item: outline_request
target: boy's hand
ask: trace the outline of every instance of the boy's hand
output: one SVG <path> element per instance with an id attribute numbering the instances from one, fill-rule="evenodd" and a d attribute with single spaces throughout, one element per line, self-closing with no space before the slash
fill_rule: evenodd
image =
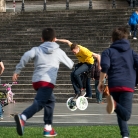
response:
<path id="1" fill-rule="evenodd" d="M 58 41 L 57 37 L 56 39 L 55 37 L 55 41 Z"/>
<path id="2" fill-rule="evenodd" d="M 98 87 L 97 87 L 99 92 L 103 93 L 104 87 L 104 83 L 99 82 Z"/>
<path id="3" fill-rule="evenodd" d="M 14 73 L 12 79 L 12 81 L 17 81 L 17 80 L 19 76 L 19 74 Z"/>

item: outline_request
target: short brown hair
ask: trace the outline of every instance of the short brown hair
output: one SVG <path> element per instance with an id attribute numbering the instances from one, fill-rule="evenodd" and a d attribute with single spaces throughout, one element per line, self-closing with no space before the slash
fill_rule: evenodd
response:
<path id="1" fill-rule="evenodd" d="M 56 36 L 55 31 L 53 28 L 44 28 L 42 31 L 42 37 L 44 41 L 51 41 L 51 43 Z"/>
<path id="2" fill-rule="evenodd" d="M 79 44 L 73 43 L 72 43 L 70 48 L 71 50 L 71 51 L 79 46 L 77 45 Z"/>
<path id="3" fill-rule="evenodd" d="M 127 39 L 129 34 L 129 33 L 126 27 L 117 27 L 119 28 L 115 28 L 112 33 L 112 41 L 114 42 L 118 40 L 125 39 Z"/>

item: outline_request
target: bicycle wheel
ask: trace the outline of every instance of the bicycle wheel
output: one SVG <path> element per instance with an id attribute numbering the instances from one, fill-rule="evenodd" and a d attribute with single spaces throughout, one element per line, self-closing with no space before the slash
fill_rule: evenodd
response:
<path id="1" fill-rule="evenodd" d="M 7 97 L 6 92 L 5 91 L 1 91 L 0 89 L 0 99 L 8 98 Z"/>
<path id="2" fill-rule="evenodd" d="M 8 105 L 7 96 L 6 92 L 5 91 L 1 91 L 0 89 L 0 102 L 2 106 L 3 107 L 7 105 Z"/>

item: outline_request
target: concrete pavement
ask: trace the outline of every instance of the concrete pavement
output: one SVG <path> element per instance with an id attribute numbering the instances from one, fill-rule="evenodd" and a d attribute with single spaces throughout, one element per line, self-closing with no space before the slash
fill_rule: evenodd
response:
<path id="1" fill-rule="evenodd" d="M 87 110 L 81 111 L 78 109 L 75 111 L 71 111 L 66 107 L 66 103 L 56 103 L 55 109 L 53 122 L 54 126 L 69 126 L 78 125 L 76 126 L 83 125 L 115 125 L 117 124 L 116 117 L 115 113 L 111 114 L 112 115 L 107 114 L 105 109 L 106 107 L 106 103 L 102 104 L 93 103 L 89 103 Z M 1 122 L 0 120 L 0 126 L 15 126 L 14 118 L 9 115 L 12 113 L 20 113 L 32 103 L 16 103 L 14 104 L 10 104 L 4 107 L 4 118 Z M 26 125 L 33 126 L 31 125 L 35 126 L 37 125 L 43 126 L 43 110 L 34 115 L 31 119 L 28 119 Z M 138 109 L 138 104 L 133 104 L 132 116 L 128 124 L 134 125 L 138 125 L 138 112 L 137 107 Z"/>

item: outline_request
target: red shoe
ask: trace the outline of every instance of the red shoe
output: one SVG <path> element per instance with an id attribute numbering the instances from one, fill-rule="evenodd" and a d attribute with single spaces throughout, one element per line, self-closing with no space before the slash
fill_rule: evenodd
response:
<path id="1" fill-rule="evenodd" d="M 54 131 L 53 127 L 51 131 L 49 131 L 45 129 L 44 130 L 43 135 L 47 137 L 52 137 L 57 135 L 58 134 Z"/>

